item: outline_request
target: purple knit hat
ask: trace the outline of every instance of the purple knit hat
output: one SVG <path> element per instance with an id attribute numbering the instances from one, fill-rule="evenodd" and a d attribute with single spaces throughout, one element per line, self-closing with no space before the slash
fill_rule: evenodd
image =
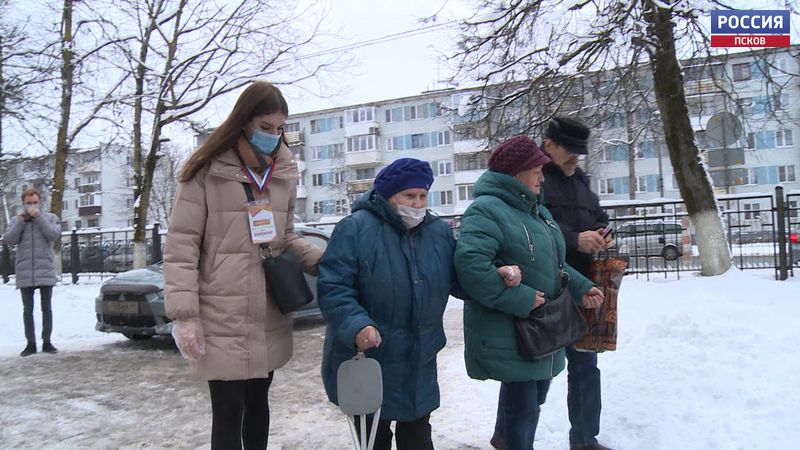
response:
<path id="1" fill-rule="evenodd" d="M 514 176 L 519 173 L 533 168 L 547 164 L 552 160 L 539 148 L 535 142 L 525 135 L 521 135 L 509 139 L 501 143 L 495 148 L 490 157 L 488 162 L 488 166 L 490 170 Z"/>

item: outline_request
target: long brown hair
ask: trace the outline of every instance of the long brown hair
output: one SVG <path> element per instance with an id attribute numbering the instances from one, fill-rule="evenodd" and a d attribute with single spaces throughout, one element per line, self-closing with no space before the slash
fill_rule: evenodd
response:
<path id="1" fill-rule="evenodd" d="M 198 171 L 213 158 L 235 146 L 238 139 L 242 134 L 245 126 L 256 116 L 278 112 L 288 116 L 288 104 L 279 89 L 271 83 L 260 81 L 256 81 L 245 89 L 237 100 L 232 111 L 222 124 L 214 130 L 202 145 L 190 156 L 181 173 L 179 181 L 186 182 L 194 178 Z"/>

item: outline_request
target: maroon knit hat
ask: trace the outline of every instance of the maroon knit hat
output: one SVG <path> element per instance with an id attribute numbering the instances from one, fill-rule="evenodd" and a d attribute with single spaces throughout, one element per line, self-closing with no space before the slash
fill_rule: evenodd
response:
<path id="1" fill-rule="evenodd" d="M 521 135 L 506 140 L 501 143 L 495 148 L 490 157 L 488 162 L 488 166 L 490 170 L 514 176 L 520 172 L 528 170 L 548 163 L 552 160 L 539 148 L 535 142 L 525 135 Z"/>

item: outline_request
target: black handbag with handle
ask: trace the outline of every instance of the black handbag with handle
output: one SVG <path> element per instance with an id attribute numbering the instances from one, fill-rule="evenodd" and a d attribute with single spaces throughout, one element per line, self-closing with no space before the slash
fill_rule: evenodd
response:
<path id="1" fill-rule="evenodd" d="M 279 256 L 272 256 L 270 247 L 268 243 L 260 243 L 260 254 L 263 260 L 262 264 L 265 275 L 268 292 L 268 297 L 273 299 L 281 314 L 287 315 L 312 301 L 315 297 L 305 277 L 297 257 L 291 251 L 283 251 Z M 250 202 L 254 201 L 252 190 L 249 184 L 244 183 L 244 187 L 247 197 Z"/>
<path id="2" fill-rule="evenodd" d="M 587 325 L 581 313 L 567 288 L 562 288 L 561 292 L 555 299 L 549 300 L 539 307 L 531 311 L 525 319 L 514 318 L 515 335 L 519 355 L 526 359 L 535 359 L 547 356 L 562 348 L 572 344 L 581 338 L 587 332 Z"/>

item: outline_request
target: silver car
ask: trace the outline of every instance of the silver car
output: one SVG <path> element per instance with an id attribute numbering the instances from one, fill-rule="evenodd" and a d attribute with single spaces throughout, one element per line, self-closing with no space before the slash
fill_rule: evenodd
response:
<path id="1" fill-rule="evenodd" d="M 666 260 L 673 261 L 679 258 L 682 254 L 682 238 L 685 231 L 680 222 L 661 220 L 638 220 L 624 223 L 616 229 L 614 238 L 620 254 L 631 257 L 662 257 Z"/>
<path id="2" fill-rule="evenodd" d="M 150 266 L 121 273 L 103 283 L 99 295 L 94 302 L 97 319 L 95 330 L 112 333 L 120 333 L 132 340 L 147 339 L 156 335 L 171 335 L 172 323 L 165 313 L 163 263 L 158 263 Z M 326 249 L 330 234 L 323 230 L 308 227 L 296 226 L 295 230 L 299 236 L 324 249 Z M 316 277 L 305 275 L 314 294 L 314 301 L 292 314 L 296 318 L 321 316 L 316 300 Z"/>

